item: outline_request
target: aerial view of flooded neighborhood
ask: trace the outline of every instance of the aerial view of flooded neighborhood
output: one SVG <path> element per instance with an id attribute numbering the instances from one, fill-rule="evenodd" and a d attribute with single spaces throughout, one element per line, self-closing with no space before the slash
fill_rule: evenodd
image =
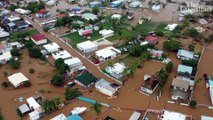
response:
<path id="1" fill-rule="evenodd" d="M 0 0 L 0 120 L 213 120 L 213 0 Z"/>

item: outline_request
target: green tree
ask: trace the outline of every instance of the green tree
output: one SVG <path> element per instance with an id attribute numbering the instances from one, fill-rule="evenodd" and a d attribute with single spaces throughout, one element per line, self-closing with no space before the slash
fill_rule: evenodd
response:
<path id="1" fill-rule="evenodd" d="M 163 44 L 164 49 L 167 49 L 168 51 L 175 52 L 179 50 L 182 46 L 182 45 L 179 41 L 173 40 L 168 40 L 170 41 L 165 41 Z"/>
<path id="2" fill-rule="evenodd" d="M 140 45 L 134 45 L 130 47 L 129 53 L 131 56 L 138 57 L 140 56 L 142 52 L 141 47 Z"/>
<path id="3" fill-rule="evenodd" d="M 188 49 L 191 51 L 194 51 L 195 47 L 193 44 L 189 44 L 191 45 L 188 45 Z"/>
<path id="4" fill-rule="evenodd" d="M 156 72 L 156 74 L 157 76 L 160 81 L 160 84 L 162 88 L 166 83 L 168 78 L 168 72 L 166 70 L 162 69 L 160 71 Z"/>
<path id="5" fill-rule="evenodd" d="M 30 72 L 31 74 L 35 72 L 36 71 L 32 68 L 30 68 L 29 70 L 29 74 Z"/>
<path id="6" fill-rule="evenodd" d="M 108 68 L 109 67 L 113 67 L 113 63 L 114 64 L 112 60 L 108 60 L 107 63 Z"/>
<path id="7" fill-rule="evenodd" d="M 191 100 L 189 104 L 190 107 L 192 108 L 196 108 L 197 106 L 197 101 L 195 100 Z"/>
<path id="8" fill-rule="evenodd" d="M 173 64 L 174 63 L 170 62 L 166 65 L 166 70 L 169 74 L 173 69 Z"/>
<path id="9" fill-rule="evenodd" d="M 192 28 L 193 29 L 190 29 L 187 31 L 186 32 L 187 35 L 194 38 L 198 38 L 202 36 L 201 35 L 196 29 Z"/>
<path id="10" fill-rule="evenodd" d="M 54 63 L 55 67 L 58 68 L 63 64 L 64 64 L 64 60 L 61 58 L 57 59 Z"/>
<path id="11" fill-rule="evenodd" d="M 50 81 L 52 82 L 50 83 L 56 86 L 63 86 L 65 81 L 64 80 L 62 76 L 60 75 L 54 75 Z"/>
<path id="12" fill-rule="evenodd" d="M 19 57 L 21 55 L 19 50 L 17 49 L 13 49 L 10 51 L 12 56 Z"/>
<path id="13" fill-rule="evenodd" d="M 70 69 L 68 65 L 66 64 L 62 64 L 58 69 L 60 74 L 64 74 L 65 73 Z"/>
<path id="14" fill-rule="evenodd" d="M 41 58 L 42 56 L 41 50 L 38 48 L 30 48 L 29 51 L 29 56 L 33 58 Z"/>
<path id="15" fill-rule="evenodd" d="M 102 111 L 103 106 L 99 103 L 97 102 L 93 104 L 92 103 L 91 109 L 97 114 L 95 115 L 100 115 Z"/>
<path id="16" fill-rule="evenodd" d="M 61 103 L 61 101 L 59 97 L 53 97 L 52 100 L 53 106 L 54 104 L 54 109 L 58 109 L 58 107 Z"/>
<path id="17" fill-rule="evenodd" d="M 30 81 L 24 81 L 23 84 L 23 86 L 27 87 L 31 87 L 32 85 Z"/>
<path id="18" fill-rule="evenodd" d="M 9 62 L 9 65 L 14 69 L 19 69 L 21 64 L 22 63 L 18 60 L 11 59 Z"/>
<path id="19" fill-rule="evenodd" d="M 71 100 L 77 97 L 82 95 L 83 94 L 79 91 L 78 87 L 77 89 L 66 89 L 65 96 L 66 100 Z"/>
<path id="20" fill-rule="evenodd" d="M 0 120 L 4 120 L 4 118 L 2 112 L 0 110 Z"/>
<path id="21" fill-rule="evenodd" d="M 99 11 L 100 11 L 99 8 L 100 7 L 93 7 L 92 9 L 92 13 L 96 15 L 98 15 Z"/>

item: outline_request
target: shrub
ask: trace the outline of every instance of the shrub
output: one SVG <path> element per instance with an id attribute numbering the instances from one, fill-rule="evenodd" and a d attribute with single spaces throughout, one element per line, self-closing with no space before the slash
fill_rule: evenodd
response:
<path id="1" fill-rule="evenodd" d="M 36 71 L 32 68 L 30 68 L 29 70 L 29 74 L 30 72 L 31 74 L 35 72 Z"/>
<path id="2" fill-rule="evenodd" d="M 182 45 L 179 41 L 173 40 L 168 40 L 170 41 L 166 41 L 163 43 L 163 47 L 169 51 L 174 52 L 178 51 L 182 46 Z"/>
<path id="3" fill-rule="evenodd" d="M 4 77 L 8 76 L 8 72 L 7 71 L 3 71 L 3 73 Z"/>
<path id="4" fill-rule="evenodd" d="M 42 56 L 41 50 L 38 48 L 30 48 L 29 51 L 29 56 L 33 58 L 41 58 Z"/>
<path id="5" fill-rule="evenodd" d="M 9 85 L 10 84 L 6 81 L 5 80 L 2 84 L 3 87 L 7 88 Z"/>
<path id="6" fill-rule="evenodd" d="M 190 107 L 192 108 L 196 108 L 197 106 L 197 101 L 195 100 L 191 100 L 189 104 Z"/>
<path id="7" fill-rule="evenodd" d="M 50 81 L 52 82 L 50 83 L 56 86 L 63 86 L 65 81 L 64 80 L 62 76 L 58 75 L 54 75 Z"/>
<path id="8" fill-rule="evenodd" d="M 13 49 L 10 51 L 12 56 L 20 57 L 19 56 L 21 55 L 18 49 Z"/>
<path id="9" fill-rule="evenodd" d="M 171 62 L 169 62 L 166 66 L 166 71 L 170 73 L 172 71 L 173 67 L 173 63 Z"/>
<path id="10" fill-rule="evenodd" d="M 27 87 L 31 87 L 32 86 L 31 82 L 27 81 L 24 81 L 23 84 L 23 86 Z"/>
<path id="11" fill-rule="evenodd" d="M 14 69 L 19 69 L 21 64 L 20 61 L 12 59 L 9 61 L 9 65 Z"/>
<path id="12" fill-rule="evenodd" d="M 190 51 L 194 51 L 195 47 L 193 44 L 190 44 L 188 47 L 188 48 Z"/>

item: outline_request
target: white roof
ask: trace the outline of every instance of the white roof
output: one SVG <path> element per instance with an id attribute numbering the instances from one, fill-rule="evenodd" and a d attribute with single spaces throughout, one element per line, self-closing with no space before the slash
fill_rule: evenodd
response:
<path id="1" fill-rule="evenodd" d="M 174 112 L 166 110 L 164 110 L 162 115 L 163 117 L 159 119 L 162 120 L 186 120 L 186 115 L 182 114 L 183 113 Z"/>
<path id="2" fill-rule="evenodd" d="M 201 120 L 213 120 L 213 117 L 207 116 L 202 115 L 201 118 Z"/>
<path id="3" fill-rule="evenodd" d="M 30 118 L 30 120 L 37 120 L 41 117 L 39 117 L 39 112 L 35 110 L 35 111 L 32 112 L 28 114 Z"/>
<path id="4" fill-rule="evenodd" d="M 66 116 L 62 113 L 58 115 L 51 119 L 49 120 L 67 120 Z"/>
<path id="5" fill-rule="evenodd" d="M 8 60 L 12 58 L 12 56 L 10 52 L 11 51 L 5 51 L 7 52 L 3 52 L 0 56 L 0 61 Z"/>
<path id="6" fill-rule="evenodd" d="M 190 66 L 188 66 L 180 64 L 179 66 L 178 64 L 178 68 L 177 71 L 180 72 L 184 73 L 187 72 L 190 74 L 192 73 L 193 68 Z"/>
<path id="7" fill-rule="evenodd" d="M 25 10 L 21 8 L 17 8 L 19 9 L 15 9 L 15 12 L 17 12 L 21 14 L 29 14 L 31 12 L 29 10 Z"/>
<path id="8" fill-rule="evenodd" d="M 139 1 L 134 1 L 130 3 L 129 6 L 132 7 L 142 7 L 142 3 Z"/>
<path id="9" fill-rule="evenodd" d="M 33 108 L 35 110 L 42 108 L 41 107 L 33 97 L 31 97 L 26 100 L 30 108 Z"/>
<path id="10" fill-rule="evenodd" d="M 209 91 L 210 95 L 211 102 L 213 105 L 213 88 L 210 87 Z"/>
<path id="11" fill-rule="evenodd" d="M 104 29 L 100 31 L 99 30 L 99 34 L 103 35 L 101 36 L 106 36 L 110 34 L 114 34 L 114 31 L 109 29 L 109 30 Z"/>
<path id="12" fill-rule="evenodd" d="M 123 64 L 117 63 L 116 63 L 111 67 L 109 67 L 109 71 L 110 73 L 121 74 L 124 70 L 126 68 Z"/>
<path id="13" fill-rule="evenodd" d="M 143 46 L 149 44 L 149 42 L 145 41 L 143 42 L 142 43 L 141 41 L 140 46 Z"/>
<path id="14" fill-rule="evenodd" d="M 97 15 L 96 15 L 92 13 L 84 13 L 83 15 L 82 13 L 82 18 L 86 19 L 87 20 L 91 20 L 89 19 L 93 20 L 97 19 Z"/>
<path id="15" fill-rule="evenodd" d="M 114 14 L 110 17 L 113 19 L 120 19 L 122 16 L 119 14 Z"/>
<path id="16" fill-rule="evenodd" d="M 118 54 L 116 53 L 121 53 L 121 51 L 111 46 L 97 51 L 95 52 L 96 56 L 100 57 L 107 58 L 111 56 Z"/>
<path id="17" fill-rule="evenodd" d="M 14 74 L 9 76 L 8 79 L 11 84 L 13 84 L 14 87 L 18 87 L 22 82 L 30 80 L 21 73 L 16 73 Z"/>
<path id="18" fill-rule="evenodd" d="M 168 24 L 165 28 L 166 30 L 173 31 L 176 27 L 178 24 L 174 23 L 172 24 Z"/>
<path id="19" fill-rule="evenodd" d="M 113 94 L 118 90 L 114 88 L 109 85 L 112 84 L 107 81 L 101 78 L 100 80 L 95 83 L 95 87 L 99 87 L 100 88 L 104 90 L 102 91 L 111 92 L 109 93 Z"/>
<path id="20" fill-rule="evenodd" d="M 141 115 L 141 113 L 135 111 L 131 116 L 129 119 L 130 120 L 139 120 L 139 119 Z"/>
<path id="21" fill-rule="evenodd" d="M 18 107 L 21 112 L 21 113 L 25 113 L 31 110 L 29 108 L 27 105 L 28 104 L 24 104 Z"/>
<path id="22" fill-rule="evenodd" d="M 20 17 L 12 16 L 7 19 L 12 22 L 18 20 L 20 20 Z"/>
<path id="23" fill-rule="evenodd" d="M 79 47 L 84 49 L 85 50 L 92 48 L 98 47 L 98 45 L 93 42 L 89 41 L 85 41 L 85 42 L 78 43 L 77 46 L 79 46 Z"/>
<path id="24" fill-rule="evenodd" d="M 65 50 L 61 50 L 63 51 L 57 51 L 59 52 L 52 53 L 52 57 L 56 60 L 60 58 L 64 59 L 71 58 L 72 57 L 70 53 L 69 53 Z"/>
<path id="25" fill-rule="evenodd" d="M 65 60 L 64 59 L 64 63 L 68 65 L 69 66 L 76 64 L 82 64 L 81 60 L 79 58 L 75 57 L 76 58 L 72 58 Z"/>
<path id="26" fill-rule="evenodd" d="M 182 50 L 178 50 L 177 56 L 181 56 L 192 59 L 194 58 L 194 52 L 189 51 L 181 49 Z"/>
<path id="27" fill-rule="evenodd" d="M 60 47 L 57 43 L 51 43 L 49 44 L 43 45 L 44 48 L 50 53 L 58 51 Z"/>

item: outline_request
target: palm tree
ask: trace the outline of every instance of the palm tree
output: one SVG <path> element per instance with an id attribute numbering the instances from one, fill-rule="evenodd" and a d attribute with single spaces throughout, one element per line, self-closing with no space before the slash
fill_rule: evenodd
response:
<path id="1" fill-rule="evenodd" d="M 132 64 L 129 68 L 129 73 L 132 77 L 133 79 L 134 76 L 135 71 L 136 73 L 137 66 L 134 64 Z"/>
<path id="2" fill-rule="evenodd" d="M 58 105 L 61 104 L 61 101 L 59 97 L 53 97 L 52 102 L 54 104 L 54 108 L 57 109 L 58 109 Z"/>
<path id="3" fill-rule="evenodd" d="M 112 60 L 108 60 L 107 63 L 108 68 L 109 67 L 113 67 L 113 61 Z"/>
<path id="4" fill-rule="evenodd" d="M 100 103 L 97 102 L 95 103 L 91 106 L 92 111 L 93 109 L 94 111 L 95 112 L 97 116 L 101 114 L 102 110 L 102 106 L 103 107 Z"/>

